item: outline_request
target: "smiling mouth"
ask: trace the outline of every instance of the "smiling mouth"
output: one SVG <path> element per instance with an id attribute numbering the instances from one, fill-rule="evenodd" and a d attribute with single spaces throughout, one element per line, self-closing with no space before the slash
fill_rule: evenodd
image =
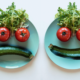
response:
<path id="1" fill-rule="evenodd" d="M 19 46 L 15 46 L 7 44 L 1 44 L 0 47 L 0 56 L 5 55 L 12 55 L 12 54 L 24 56 L 25 57 L 31 59 L 34 57 L 30 50 L 29 50 L 26 48 L 21 47 Z"/>

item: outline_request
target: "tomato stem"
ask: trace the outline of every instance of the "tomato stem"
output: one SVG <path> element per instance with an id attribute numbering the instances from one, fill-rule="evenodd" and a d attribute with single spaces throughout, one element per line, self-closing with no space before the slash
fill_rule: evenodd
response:
<path id="1" fill-rule="evenodd" d="M 1 35 L 5 35 L 5 32 L 1 32 Z"/>
<path id="2" fill-rule="evenodd" d="M 62 35 L 66 35 L 66 32 L 62 32 Z"/>
<path id="3" fill-rule="evenodd" d="M 26 33 L 21 32 L 21 35 L 24 37 Z"/>

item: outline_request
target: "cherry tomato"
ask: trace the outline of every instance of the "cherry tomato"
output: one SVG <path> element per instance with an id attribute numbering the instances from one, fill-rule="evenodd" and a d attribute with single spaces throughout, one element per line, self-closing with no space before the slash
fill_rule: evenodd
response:
<path id="1" fill-rule="evenodd" d="M 80 29 L 76 32 L 76 36 L 79 41 L 80 41 Z"/>
<path id="2" fill-rule="evenodd" d="M 27 41 L 30 35 L 29 31 L 27 30 L 29 29 L 24 28 L 20 28 L 15 32 L 15 36 L 18 41 L 23 42 Z"/>
<path id="3" fill-rule="evenodd" d="M 70 29 L 69 29 L 66 27 L 61 27 L 57 32 L 57 38 L 61 41 L 65 42 L 69 40 L 71 36 L 71 32 Z"/>
<path id="4" fill-rule="evenodd" d="M 2 41 L 3 42 L 8 40 L 10 36 L 10 32 L 9 29 L 8 29 L 5 27 L 0 27 L 0 41 Z"/>

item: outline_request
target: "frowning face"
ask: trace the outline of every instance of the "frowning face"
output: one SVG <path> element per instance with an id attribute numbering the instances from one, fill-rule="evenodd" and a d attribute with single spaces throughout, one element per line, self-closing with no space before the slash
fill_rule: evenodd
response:
<path id="1" fill-rule="evenodd" d="M 39 39 L 38 34 L 33 24 L 28 20 L 28 21 L 24 23 L 29 25 L 28 28 L 27 28 L 30 34 L 30 36 L 27 41 L 23 42 L 18 41 L 15 36 L 16 35 L 10 36 L 10 38 L 6 41 L 4 42 L 0 41 L 0 47 L 1 45 L 6 46 L 4 50 L 2 51 L 7 52 L 5 50 L 6 48 L 6 50 L 9 49 L 9 46 L 11 50 L 13 47 L 14 51 L 12 52 L 14 52 L 13 54 L 11 51 L 11 53 L 6 55 L 6 53 L 3 54 L 5 55 L 1 55 L 0 58 L 0 67 L 12 69 L 14 68 L 18 68 L 23 66 L 30 62 L 32 59 L 31 58 L 36 55 L 38 49 L 39 43 Z M 17 52 L 19 51 L 17 51 L 15 52 L 16 49 L 14 48 L 19 48 L 16 50 L 19 50 L 20 54 L 19 52 L 20 55 L 15 55 L 14 53 L 15 53 L 17 53 L 18 54 Z M 26 53 L 29 53 L 27 56 Z M 31 54 L 32 52 L 32 56 Z"/>

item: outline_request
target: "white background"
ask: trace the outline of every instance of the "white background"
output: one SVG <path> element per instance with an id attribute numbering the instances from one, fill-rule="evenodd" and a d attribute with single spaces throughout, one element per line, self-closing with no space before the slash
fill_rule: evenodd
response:
<path id="1" fill-rule="evenodd" d="M 12 2 L 15 2 L 15 4 L 17 7 L 17 9 L 21 9 L 22 8 L 26 10 L 26 11 L 29 15 L 29 20 L 33 23 L 36 28 L 39 35 L 39 49 L 35 58 L 28 64 L 20 68 L 16 69 L 11 69 L 13 70 L 7 69 L 5 69 L 0 67 L 0 80 L 80 80 L 80 69 L 76 70 L 68 70 L 61 68 L 52 62 L 48 57 L 45 51 L 44 44 L 44 39 L 46 31 L 51 22 L 54 20 L 54 17 L 57 12 L 57 10 L 59 6 L 65 9 L 66 9 L 69 2 L 76 2 L 76 4 L 79 10 L 80 8 L 80 1 L 78 0 L 73 1 L 75 0 L 0 0 L 0 9 L 1 7 L 4 11 L 5 10 L 7 6 L 11 5 Z"/>

